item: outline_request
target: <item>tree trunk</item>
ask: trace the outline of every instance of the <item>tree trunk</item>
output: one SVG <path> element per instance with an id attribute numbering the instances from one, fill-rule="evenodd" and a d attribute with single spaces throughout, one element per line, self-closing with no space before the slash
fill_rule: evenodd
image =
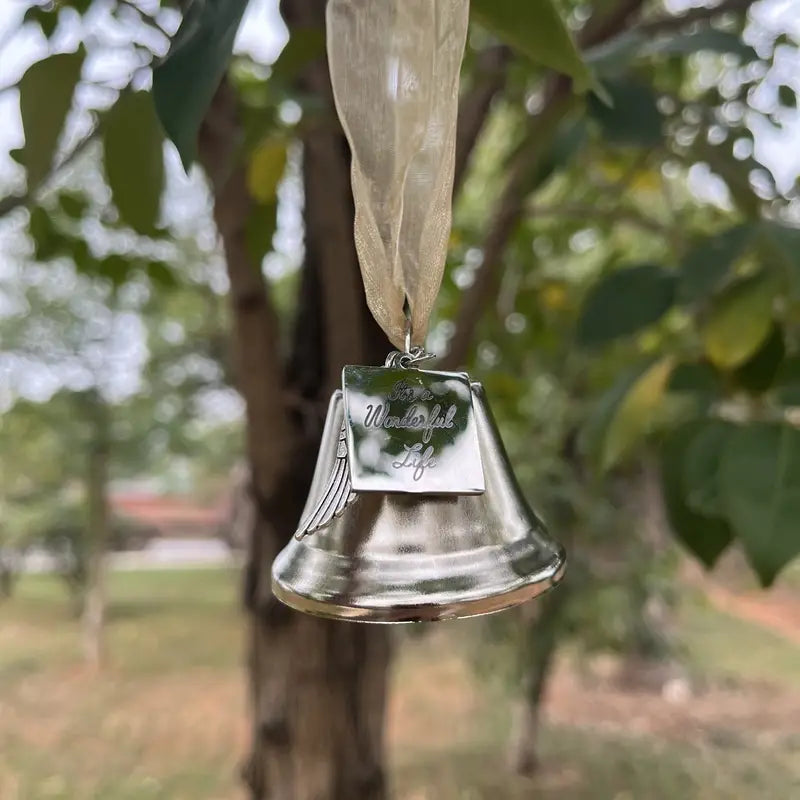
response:
<path id="1" fill-rule="evenodd" d="M 538 616 L 528 624 L 522 634 L 520 653 L 522 657 L 522 690 L 516 704 L 508 757 L 511 769 L 519 775 L 533 775 L 539 766 L 538 751 L 541 707 L 557 648 L 561 614 L 566 602 L 567 587 L 563 585 L 548 594 L 540 601 Z"/>
<path id="2" fill-rule="evenodd" d="M 8 599 L 12 596 L 14 581 L 16 574 L 13 556 L 7 555 L 0 551 L 0 599 Z"/>
<path id="3" fill-rule="evenodd" d="M 8 599 L 12 596 L 18 563 L 22 559 L 12 546 L 4 546 L 0 543 L 0 600 Z M 0 538 L 3 533 L 2 527 L 3 522 L 6 518 L 6 502 L 3 470 L 0 463 Z"/>
<path id="4" fill-rule="evenodd" d="M 303 121 L 303 178 L 305 194 L 305 259 L 293 336 L 284 365 L 275 314 L 263 274 L 245 250 L 245 223 L 253 210 L 243 170 L 236 160 L 241 131 L 233 92 L 224 83 L 216 96 L 200 134 L 200 157 L 213 184 L 215 220 L 223 242 L 230 284 L 237 382 L 247 407 L 247 443 L 253 513 L 244 586 L 244 602 L 250 614 L 249 669 L 252 712 L 252 750 L 244 772 L 252 800 L 382 800 L 387 796 L 383 750 L 384 711 L 391 641 L 386 627 L 322 621 L 298 614 L 279 604 L 271 594 L 271 562 L 295 530 L 310 484 L 329 395 L 339 385 L 342 366 L 348 363 L 381 364 L 391 346 L 367 311 L 354 243 L 349 150 L 335 114 L 326 58 L 322 57 L 305 68 L 299 79 L 301 93 L 315 95 L 328 110 Z M 497 64 L 488 86 L 480 83 L 467 97 L 462 119 L 468 121 L 459 145 L 459 175 L 466 164 L 494 95 L 503 85 L 502 63 Z M 281 0 L 281 11 L 290 31 L 324 27 L 325 4 L 316 0 Z"/>
<path id="5" fill-rule="evenodd" d="M 627 647 L 617 680 L 623 688 L 659 692 L 671 679 L 683 677 L 683 670 L 677 658 L 674 640 L 674 613 L 669 592 L 670 584 L 664 580 L 644 579 L 637 575 L 629 583 L 627 589 L 629 607 Z M 656 565 L 663 557 L 667 541 L 662 496 L 656 468 L 647 460 L 643 460 L 635 471 L 626 476 L 618 490 L 620 506 L 629 508 L 630 518 L 637 521 L 629 557 L 634 564 Z"/>
<path id="6" fill-rule="evenodd" d="M 287 364 L 282 363 L 276 316 L 262 272 L 246 251 L 245 224 L 253 209 L 242 167 L 235 162 L 240 130 L 234 94 L 226 84 L 218 91 L 200 136 L 200 155 L 212 182 L 215 204 L 214 214 L 226 256 L 233 313 L 233 343 L 237 382 L 246 404 L 250 493 L 254 508 L 243 596 L 250 615 L 249 654 L 252 748 L 244 773 L 253 800 L 383 800 L 386 796 L 383 750 L 383 731 L 387 669 L 390 657 L 390 636 L 384 627 L 330 622 L 298 614 L 278 603 L 271 594 L 271 564 L 276 554 L 294 533 L 312 477 L 327 401 L 345 363 L 381 363 L 390 345 L 367 315 L 352 236 L 353 212 L 347 147 L 333 111 L 326 61 L 322 58 L 305 70 L 304 86 L 326 100 L 331 111 L 325 119 L 304 128 L 303 155 L 306 254 L 293 339 Z M 288 26 L 322 26 L 324 3 L 299 1 L 281 4 Z"/>
<path id="7" fill-rule="evenodd" d="M 566 580 L 543 597 L 538 606 L 538 612 L 522 633 L 518 649 L 518 656 L 522 674 L 521 689 L 516 705 L 508 754 L 508 762 L 511 770 L 520 775 L 533 775 L 539 767 L 539 737 L 542 706 L 560 640 L 563 613 L 570 598 L 570 571 Z M 572 503 L 563 497 L 552 505 L 549 515 L 556 533 L 565 549 L 570 554 L 578 521 Z M 574 428 L 565 435 L 561 450 L 561 458 L 571 469 L 576 480 L 585 480 L 586 476 L 578 444 L 579 428 Z"/>
<path id="8" fill-rule="evenodd" d="M 106 601 L 105 592 L 105 557 L 109 534 L 108 473 L 108 443 L 105 410 L 98 401 L 92 411 L 95 433 L 89 456 L 87 480 L 87 509 L 88 513 L 87 530 L 87 577 L 82 614 L 83 643 L 84 657 L 91 668 L 98 669 L 102 664 L 104 652 L 103 639 Z"/>

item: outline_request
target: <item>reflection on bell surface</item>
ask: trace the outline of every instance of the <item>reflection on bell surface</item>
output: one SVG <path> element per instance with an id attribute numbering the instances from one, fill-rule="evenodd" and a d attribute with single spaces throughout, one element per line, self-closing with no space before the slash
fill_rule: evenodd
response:
<path id="1" fill-rule="evenodd" d="M 363 622 L 397 622 L 428 621 L 486 614 L 517 605 L 546 591 L 562 578 L 565 566 L 565 552 L 548 534 L 543 523 L 527 505 L 516 482 L 480 383 L 470 384 L 485 482 L 483 494 L 447 495 L 365 492 L 353 496 L 342 512 L 320 528 L 299 539 L 294 537 L 275 559 L 272 570 L 272 589 L 277 598 L 295 609 L 319 616 Z M 303 517 L 319 506 L 341 453 L 340 441 L 344 415 L 342 391 L 336 391 L 331 400 L 314 476 Z"/>

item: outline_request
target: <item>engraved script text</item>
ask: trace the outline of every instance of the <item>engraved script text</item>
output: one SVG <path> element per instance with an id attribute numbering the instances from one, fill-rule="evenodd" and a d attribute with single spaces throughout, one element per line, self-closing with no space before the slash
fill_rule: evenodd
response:
<path id="1" fill-rule="evenodd" d="M 423 444 L 417 443 L 412 446 L 404 445 L 404 457 L 393 462 L 392 466 L 397 469 L 402 468 L 408 468 L 413 469 L 412 477 L 414 481 L 419 481 L 423 476 L 425 469 L 436 466 L 436 461 L 433 456 L 433 446 L 429 445 L 422 451 Z"/>
<path id="2" fill-rule="evenodd" d="M 440 403 L 434 404 L 429 413 L 415 403 L 408 407 L 403 416 L 393 416 L 388 414 L 388 406 L 381 404 L 368 404 L 364 422 L 365 428 L 405 429 L 422 430 L 422 439 L 425 444 L 429 444 L 434 430 L 440 428 L 451 429 L 454 425 L 454 418 L 458 407 L 454 404 L 444 411 Z"/>
<path id="3" fill-rule="evenodd" d="M 393 387 L 391 392 L 388 397 L 388 401 L 398 400 L 406 402 L 412 402 L 416 400 L 427 401 L 434 399 L 434 395 L 426 387 L 410 387 L 406 381 L 398 381 Z"/>
<path id="4" fill-rule="evenodd" d="M 426 387 L 410 386 L 406 381 L 402 380 L 395 383 L 384 403 L 368 404 L 363 425 L 368 429 L 399 429 L 420 431 L 422 442 L 411 445 L 403 444 L 404 451 L 391 465 L 396 469 L 410 469 L 414 481 L 420 481 L 426 469 L 435 467 L 434 446 L 430 444 L 435 429 L 449 429 L 454 427 L 454 421 L 458 408 L 456 404 L 452 404 L 445 408 L 438 402 L 428 409 L 423 403 L 435 400 L 435 395 Z M 390 405 L 393 401 L 402 404 L 408 404 L 401 415 L 390 415 Z"/>

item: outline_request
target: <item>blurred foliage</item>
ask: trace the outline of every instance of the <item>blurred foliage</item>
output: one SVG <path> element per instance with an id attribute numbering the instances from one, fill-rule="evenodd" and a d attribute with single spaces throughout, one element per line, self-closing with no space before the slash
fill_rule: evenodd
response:
<path id="1" fill-rule="evenodd" d="M 800 231 L 795 188 L 777 181 L 757 158 L 753 130 L 759 125 L 778 130 L 796 106 L 794 89 L 778 79 L 777 56 L 797 46 L 790 36 L 766 28 L 739 2 L 726 14 L 695 8 L 675 16 L 671 5 L 648 3 L 640 19 L 585 45 L 594 17 L 613 16 L 616 4 L 564 2 L 560 18 L 544 0 L 527 5 L 475 2 L 462 84 L 473 87 L 481 78 L 478 56 L 498 38 L 511 46 L 510 60 L 456 204 L 449 261 L 432 338 L 433 349 L 446 350 L 460 308 L 484 263 L 485 247 L 509 184 L 521 186 L 520 213 L 502 250 L 498 289 L 485 302 L 471 350 L 471 371 L 485 383 L 522 481 L 576 555 L 573 582 L 599 593 L 588 607 L 572 602 L 573 627 L 617 643 L 635 635 L 636 622 L 626 609 L 671 567 L 655 559 L 625 498 L 640 488 L 643 463 L 658 459 L 666 515 L 678 541 L 708 567 L 736 541 L 766 586 L 800 550 L 800 537 L 790 523 L 797 509 L 800 384 Z M 150 11 L 112 2 L 109 15 L 127 25 L 138 64 L 113 85 L 111 102 L 84 112 L 93 126 L 65 152 L 66 111 L 92 79 L 82 69 L 84 51 L 49 55 L 30 67 L 20 82 L 26 145 L 16 156 L 26 170 L 24 186 L 2 210 L 26 204 L 34 259 L 41 264 L 65 259 L 111 302 L 128 286 L 143 287 L 150 300 L 137 306 L 151 337 L 176 314 L 183 341 L 149 353 L 148 388 L 127 399 L 117 424 L 139 467 L 172 453 L 191 454 L 192 425 L 179 424 L 199 387 L 226 377 L 220 331 L 206 328 L 203 321 L 219 320 L 218 294 L 191 276 L 190 265 L 210 257 L 211 247 L 182 260 L 175 251 L 164 205 L 163 149 L 154 111 L 187 165 L 193 160 L 200 123 L 229 60 L 244 2 L 192 3 L 169 49 L 164 33 L 176 19 L 168 8 Z M 269 66 L 237 54 L 228 71 L 245 130 L 236 155 L 245 169 L 254 211 L 244 222 L 249 251 L 267 265 L 275 252 L 280 209 L 302 201 L 281 201 L 281 187 L 296 185 L 297 139 L 310 119 L 333 112 L 295 78 L 325 47 L 319 31 L 296 31 L 275 62 Z M 596 90 L 565 105 L 560 117 L 540 127 L 550 67 L 562 69 Z M 102 141 L 104 200 L 98 203 L 65 178 L 79 161 L 100 160 L 94 142 Z M 54 37 L 63 14 L 92 14 L 100 4 L 86 1 L 30 9 L 25 22 Z M 269 271 L 283 328 L 289 324 L 297 281 L 291 270 Z M 84 235 L 89 222 L 135 245 L 99 250 Z M 538 154 L 523 175 L 516 174 L 519 152 Z M 155 63 L 153 96 L 140 88 Z M 184 360 L 184 375 L 175 383 L 172 359 Z"/>
<path id="2" fill-rule="evenodd" d="M 795 188 L 779 189 L 769 171 L 753 157 L 753 117 L 779 128 L 791 103 L 786 92 L 755 110 L 754 97 L 771 92 L 773 59 L 786 40 L 752 22 L 744 41 L 745 13 L 724 17 L 693 12 L 691 25 L 655 9 L 638 25 L 585 53 L 613 103 L 595 97 L 565 116 L 538 163 L 543 164 L 526 196 L 526 212 L 503 253 L 499 293 L 486 304 L 475 348 L 475 370 L 486 383 L 511 444 L 534 493 L 546 503 L 554 487 L 565 489 L 581 551 L 603 526 L 593 504 L 607 497 L 619 516 L 606 533 L 622 544 L 620 521 L 631 513 L 614 500 L 613 484 L 625 481 L 648 452 L 659 456 L 668 518 L 680 542 L 709 566 L 731 542 L 738 541 L 765 585 L 800 551 L 800 537 L 780 521 L 794 510 L 793 476 L 796 412 L 779 376 L 792 374 L 798 346 L 797 248 Z M 539 74 L 514 68 L 456 206 L 450 267 L 443 287 L 439 333 L 446 343 L 461 299 L 483 266 L 481 250 L 503 182 L 542 102 Z M 716 426 L 727 419 L 732 442 L 719 450 L 719 460 L 704 462 L 703 478 L 739 482 L 713 514 L 696 504 L 698 470 L 687 441 Z M 571 473 L 577 485 L 597 487 L 588 515 L 581 515 L 575 486 L 531 462 L 544 459 Z M 771 479 L 735 465 L 755 462 L 758 452 Z M 535 386 L 558 395 L 558 403 L 545 404 Z M 565 457 L 572 436 L 579 438 L 577 452 Z M 741 435 L 749 443 L 746 454 L 735 443 Z M 564 147 L 580 131 L 579 147 Z M 700 185 L 697 176 L 702 165 L 708 168 Z"/>
<path id="3" fill-rule="evenodd" d="M 183 493 L 201 485 L 206 498 L 216 503 L 224 490 L 225 475 L 241 456 L 237 433 L 240 406 L 231 389 L 221 264 L 213 246 L 193 232 L 183 235 L 156 225 L 163 185 L 152 186 L 148 179 L 164 181 L 162 137 L 152 114 L 145 127 L 157 132 L 157 165 L 150 169 L 107 140 L 103 151 L 91 146 L 70 168 L 69 179 L 44 190 L 9 238 L 17 249 L 0 274 L 0 369 L 4 377 L 0 397 L 0 549 L 16 570 L 23 552 L 44 549 L 79 599 L 85 588 L 91 534 L 88 510 L 93 453 L 103 452 L 110 482 L 144 479 L 164 491 Z M 117 106 L 116 136 L 124 138 L 142 131 L 142 97 L 149 103 L 149 94 L 125 95 L 124 107 Z M 127 520 L 112 518 L 106 548 L 139 547 L 153 533 Z M 117 157 L 130 162 L 117 174 L 108 159 Z M 110 196 L 125 213 L 117 216 L 107 205 Z M 220 426 L 224 431 L 226 459 L 220 458 Z M 108 505 L 111 486 L 101 487 Z"/>

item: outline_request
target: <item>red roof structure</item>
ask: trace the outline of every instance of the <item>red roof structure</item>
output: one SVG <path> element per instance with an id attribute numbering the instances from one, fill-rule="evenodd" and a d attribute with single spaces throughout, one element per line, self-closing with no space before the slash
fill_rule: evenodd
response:
<path id="1" fill-rule="evenodd" d="M 110 499 L 112 512 L 118 516 L 125 517 L 144 526 L 158 530 L 159 534 L 166 538 L 204 538 L 217 536 L 221 527 L 227 516 L 227 507 L 223 503 L 213 507 L 195 505 L 189 498 L 178 496 L 164 496 L 135 492 L 115 492 Z"/>

